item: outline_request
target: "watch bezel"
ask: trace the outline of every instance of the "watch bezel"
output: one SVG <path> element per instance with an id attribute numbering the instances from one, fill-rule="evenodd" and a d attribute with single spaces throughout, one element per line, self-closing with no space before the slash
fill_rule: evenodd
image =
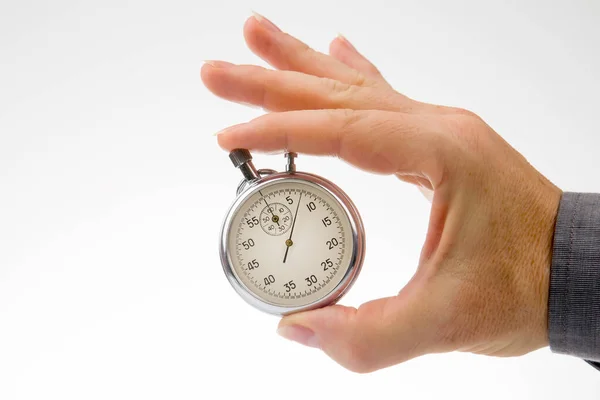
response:
<path id="1" fill-rule="evenodd" d="M 332 182 L 320 176 L 304 172 L 281 172 L 264 176 L 249 184 L 244 191 L 240 193 L 228 210 L 220 231 L 219 246 L 220 257 L 224 273 L 235 291 L 250 305 L 266 313 L 280 316 L 320 308 L 337 303 L 348 291 L 352 287 L 362 268 L 365 250 L 365 239 L 364 226 L 358 210 L 352 201 L 344 191 Z M 230 254 L 227 250 L 230 232 L 232 228 L 232 221 L 238 210 L 247 199 L 263 188 L 275 184 L 281 181 L 298 181 L 310 183 L 329 193 L 339 204 L 348 217 L 353 239 L 352 252 L 349 266 L 340 282 L 326 295 L 313 302 L 300 306 L 285 306 L 271 303 L 260 297 L 250 290 L 240 279 L 234 269 Z"/>

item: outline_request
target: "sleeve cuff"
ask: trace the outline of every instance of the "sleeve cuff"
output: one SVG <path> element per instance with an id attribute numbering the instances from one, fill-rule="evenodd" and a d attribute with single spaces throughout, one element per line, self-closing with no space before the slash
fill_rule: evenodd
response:
<path id="1" fill-rule="evenodd" d="M 552 261 L 550 278 L 548 319 L 549 329 L 549 344 L 552 352 L 575 356 L 590 361 L 600 362 L 600 194 L 576 193 L 565 192 L 562 197 L 557 218 L 554 237 Z"/>

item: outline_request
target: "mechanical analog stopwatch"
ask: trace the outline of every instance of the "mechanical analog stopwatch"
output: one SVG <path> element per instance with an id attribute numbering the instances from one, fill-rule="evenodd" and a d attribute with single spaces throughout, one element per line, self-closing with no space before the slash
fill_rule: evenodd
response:
<path id="1" fill-rule="evenodd" d="M 287 163 L 284 173 L 268 169 L 258 170 L 254 167 L 250 153 L 244 149 L 235 149 L 229 155 L 235 167 L 241 171 L 244 177 L 237 190 L 237 196 L 226 216 L 220 232 L 220 256 L 225 275 L 238 294 L 251 305 L 267 313 L 281 315 L 323 307 L 337 302 L 349 289 L 356 279 L 362 266 L 365 250 L 365 237 L 363 225 L 358 211 L 347 195 L 335 184 L 317 175 L 296 171 L 295 153 L 286 153 Z"/>

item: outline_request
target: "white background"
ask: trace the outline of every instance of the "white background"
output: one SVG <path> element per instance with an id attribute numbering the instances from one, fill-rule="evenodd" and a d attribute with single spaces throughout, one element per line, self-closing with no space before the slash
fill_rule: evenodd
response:
<path id="1" fill-rule="evenodd" d="M 277 319 L 252 310 L 232 290 L 222 272 L 217 253 L 217 233 L 240 177 L 212 135 L 217 130 L 263 113 L 214 98 L 201 84 L 198 72 L 204 58 L 263 64 L 245 47 L 240 29 L 253 8 L 321 51 L 340 31 L 372 59 L 399 91 L 420 100 L 464 107 L 475 111 L 563 190 L 600 192 L 598 173 L 600 65 L 600 4 L 597 0 L 531 1 L 372 1 L 225 1 L 0 1 L 0 399 L 168 399 L 231 398 L 516 399 L 599 398 L 600 374 L 579 359 L 551 354 L 547 348 L 521 358 L 501 359 L 465 354 L 430 355 L 366 376 L 345 371 L 317 350 L 307 349 L 275 336 Z M 321 174 L 337 183 L 355 200 L 365 222 L 369 241 L 363 274 L 342 303 L 352 305 L 397 292 L 414 272 L 427 223 L 429 205 L 417 190 L 390 177 L 372 176 L 331 158 L 299 157 L 299 169 Z M 254 158 L 258 167 L 283 169 L 282 157 L 261 155 Z"/>

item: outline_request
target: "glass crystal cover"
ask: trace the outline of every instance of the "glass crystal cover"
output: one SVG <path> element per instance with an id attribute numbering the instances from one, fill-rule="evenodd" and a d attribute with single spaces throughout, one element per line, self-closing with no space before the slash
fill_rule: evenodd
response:
<path id="1" fill-rule="evenodd" d="M 278 306 L 297 307 L 313 303 L 328 295 L 343 279 L 352 261 L 354 240 L 348 215 L 337 199 L 320 186 L 306 181 L 287 179 L 264 186 L 247 198 L 238 208 L 233 217 L 227 239 L 228 252 L 233 271 L 243 286 L 262 301 Z"/>

